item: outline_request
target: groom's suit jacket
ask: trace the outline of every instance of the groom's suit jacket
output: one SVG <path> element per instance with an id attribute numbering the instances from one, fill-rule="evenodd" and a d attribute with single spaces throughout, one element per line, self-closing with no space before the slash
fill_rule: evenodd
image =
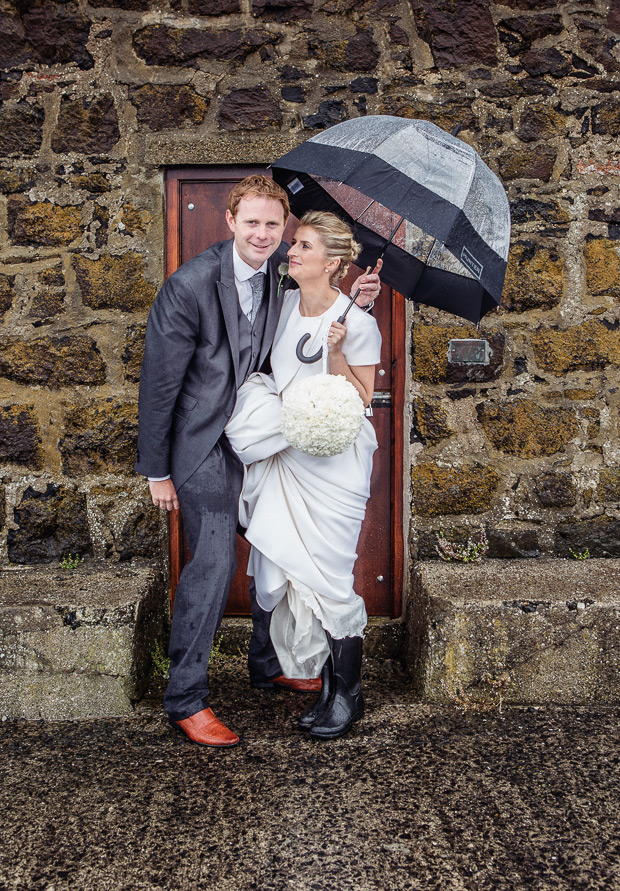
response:
<path id="1" fill-rule="evenodd" d="M 241 383 L 239 365 L 239 300 L 233 273 L 233 239 L 214 245 L 181 266 L 165 283 L 153 303 L 147 324 L 145 353 L 141 374 L 139 400 L 139 428 L 136 469 L 143 476 L 161 478 L 170 474 L 177 490 L 186 482 L 210 452 L 221 435 L 235 406 L 236 392 Z M 257 368 L 264 364 L 273 342 L 281 306 L 277 293 L 278 278 L 277 267 L 285 258 L 285 251 L 280 247 L 270 259 L 266 285 L 267 313 Z"/>

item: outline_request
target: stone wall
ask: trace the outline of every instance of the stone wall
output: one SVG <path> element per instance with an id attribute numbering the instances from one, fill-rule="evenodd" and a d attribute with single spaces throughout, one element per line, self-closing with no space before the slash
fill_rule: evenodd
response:
<path id="1" fill-rule="evenodd" d="M 502 4 L 479 0 L 22 0 L 0 0 L 0 453 L 2 458 L 0 563 L 46 563 L 73 552 L 123 561 L 162 550 L 162 526 L 132 470 L 140 357 L 147 310 L 163 278 L 163 167 L 170 164 L 266 163 L 315 132 L 349 117 L 380 113 L 429 119 L 448 130 L 460 123 L 462 139 L 475 146 L 507 185 L 513 216 L 513 244 L 503 306 L 481 324 L 493 351 L 491 365 L 466 368 L 447 365 L 447 340 L 476 331 L 427 308 L 412 312 L 411 346 L 410 541 L 412 557 L 435 558 L 436 531 L 453 527 L 456 539 L 484 524 L 494 557 L 563 556 L 589 548 L 591 556 L 620 555 L 619 403 L 620 399 L 620 199 L 618 195 L 620 115 L 620 0 L 507 0 Z"/>

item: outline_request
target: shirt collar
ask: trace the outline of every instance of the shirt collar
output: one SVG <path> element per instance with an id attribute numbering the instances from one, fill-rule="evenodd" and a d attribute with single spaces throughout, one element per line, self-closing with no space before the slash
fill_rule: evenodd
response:
<path id="1" fill-rule="evenodd" d="M 259 272 L 266 274 L 268 269 L 268 261 L 264 262 L 261 267 L 257 270 L 248 265 L 239 255 L 233 241 L 233 266 L 235 278 L 239 281 L 246 281 L 248 280 Z"/>

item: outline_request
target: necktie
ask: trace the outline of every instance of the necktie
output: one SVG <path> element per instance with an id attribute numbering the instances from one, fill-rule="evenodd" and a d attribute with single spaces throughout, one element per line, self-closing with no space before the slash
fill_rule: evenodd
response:
<path id="1" fill-rule="evenodd" d="M 264 273 L 260 272 L 250 278 L 250 281 L 252 293 L 252 306 L 249 318 L 250 323 L 253 325 L 259 310 L 263 295 L 264 289 Z"/>

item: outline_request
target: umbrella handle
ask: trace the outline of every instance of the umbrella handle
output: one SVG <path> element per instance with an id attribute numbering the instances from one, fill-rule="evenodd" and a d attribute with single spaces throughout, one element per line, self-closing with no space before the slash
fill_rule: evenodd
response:
<path id="1" fill-rule="evenodd" d="M 308 332 L 300 338 L 296 347 L 296 355 L 299 361 L 304 364 L 312 364 L 320 360 L 323 354 L 323 350 L 322 346 L 314 355 L 309 356 L 305 356 L 303 352 L 304 346 L 311 336 Z"/>

